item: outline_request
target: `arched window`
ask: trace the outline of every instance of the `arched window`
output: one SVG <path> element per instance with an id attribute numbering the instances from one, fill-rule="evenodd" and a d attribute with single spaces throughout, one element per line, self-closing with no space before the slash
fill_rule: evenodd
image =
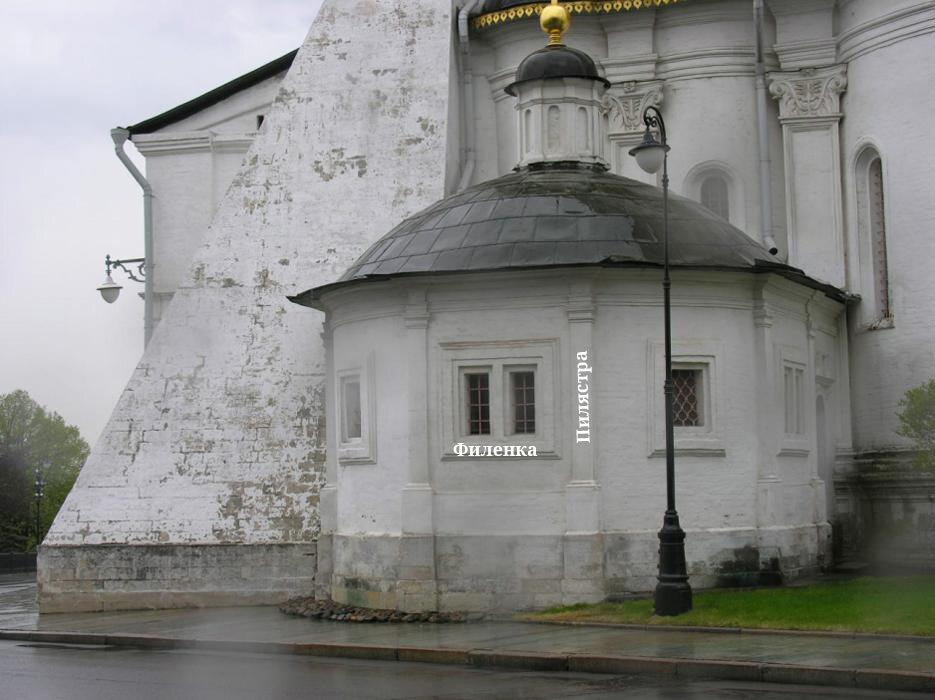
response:
<path id="1" fill-rule="evenodd" d="M 724 177 L 718 174 L 707 175 L 702 181 L 700 189 L 700 198 L 701 204 L 719 216 L 726 220 L 730 219 L 730 212 L 728 188 L 728 184 Z"/>
<path id="2" fill-rule="evenodd" d="M 857 218 L 860 248 L 861 283 L 865 299 L 872 295 L 873 322 L 892 318 L 887 258 L 885 199 L 882 158 L 874 148 L 868 147 L 863 150 L 857 160 L 856 174 L 858 214 Z"/>

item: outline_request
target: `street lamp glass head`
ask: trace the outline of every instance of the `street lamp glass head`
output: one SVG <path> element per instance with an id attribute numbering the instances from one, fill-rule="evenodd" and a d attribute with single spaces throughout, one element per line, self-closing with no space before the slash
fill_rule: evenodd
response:
<path id="1" fill-rule="evenodd" d="M 634 156 L 641 169 L 648 173 L 653 174 L 659 171 L 663 164 L 665 156 L 670 146 L 661 144 L 655 139 L 651 131 L 647 128 L 642 143 L 629 151 L 629 155 Z"/>
<path id="2" fill-rule="evenodd" d="M 109 272 L 106 275 L 104 282 L 97 288 L 105 302 L 110 303 L 115 302 L 119 295 L 122 286 L 114 282 Z"/>

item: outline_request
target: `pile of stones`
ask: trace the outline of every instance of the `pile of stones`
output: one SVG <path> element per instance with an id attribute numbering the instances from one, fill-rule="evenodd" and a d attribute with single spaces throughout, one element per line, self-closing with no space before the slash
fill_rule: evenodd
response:
<path id="1" fill-rule="evenodd" d="M 312 597 L 303 597 L 289 600 L 280 606 L 281 612 L 290 615 L 317 619 L 356 622 L 428 623 L 460 623 L 481 619 L 482 615 L 459 612 L 442 612 L 436 611 L 414 612 L 405 612 L 394 610 L 365 608 L 340 604 L 329 600 L 317 600 Z"/>

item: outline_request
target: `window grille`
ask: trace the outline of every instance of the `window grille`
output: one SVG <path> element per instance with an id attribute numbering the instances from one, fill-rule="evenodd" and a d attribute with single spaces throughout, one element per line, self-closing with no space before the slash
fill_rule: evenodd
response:
<path id="1" fill-rule="evenodd" d="M 702 381 L 702 370 L 694 369 L 672 369 L 673 387 L 673 413 L 674 417 L 673 424 L 678 427 L 703 426 L 703 418 L 700 399 L 700 389 Z"/>
<path id="2" fill-rule="evenodd" d="M 536 428 L 535 421 L 535 376 L 533 371 L 515 371 L 510 373 L 513 410 L 513 432 L 517 434 L 526 434 L 535 433 Z"/>
<path id="3" fill-rule="evenodd" d="M 485 435 L 490 434 L 490 400 L 489 373 L 470 373 L 465 375 L 468 407 L 468 435 Z"/>

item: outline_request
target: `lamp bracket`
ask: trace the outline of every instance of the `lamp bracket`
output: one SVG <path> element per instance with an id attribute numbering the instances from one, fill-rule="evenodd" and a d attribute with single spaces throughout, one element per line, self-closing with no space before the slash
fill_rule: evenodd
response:
<path id="1" fill-rule="evenodd" d="M 141 283 L 145 283 L 145 258 L 119 259 L 112 259 L 109 255 L 105 255 L 105 261 L 106 271 L 109 276 L 112 268 L 118 268 L 124 271 L 131 280 Z"/>

